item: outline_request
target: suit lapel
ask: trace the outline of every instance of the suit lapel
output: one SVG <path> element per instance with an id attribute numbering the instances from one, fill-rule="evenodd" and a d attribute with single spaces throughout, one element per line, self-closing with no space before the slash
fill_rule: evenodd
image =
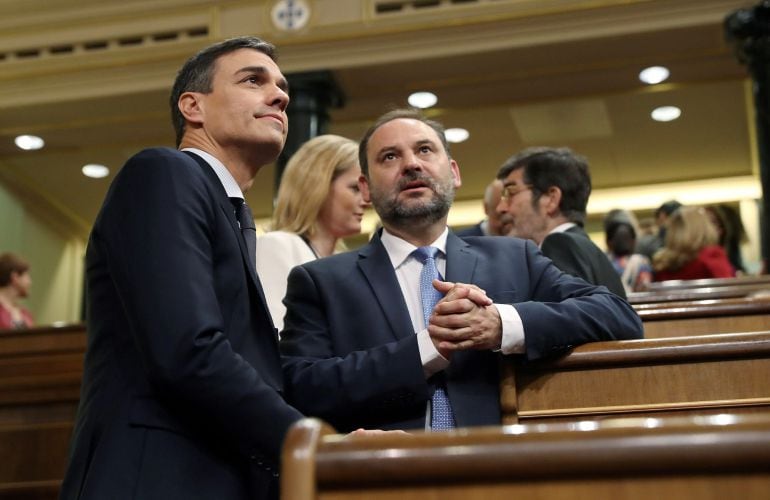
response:
<path id="1" fill-rule="evenodd" d="M 399 339 L 414 334 L 411 319 L 390 259 L 381 241 L 379 233 L 373 237 L 371 242 L 360 250 L 358 264 L 378 302 L 395 337 Z"/>
<path id="2" fill-rule="evenodd" d="M 473 276 L 477 261 L 477 256 L 473 252 L 470 245 L 450 231 L 447 238 L 447 242 L 446 281 L 464 283 L 472 283 Z"/>
<path id="3" fill-rule="evenodd" d="M 234 207 L 223 187 L 221 182 L 212 168 L 204 159 L 193 153 L 184 151 L 189 156 L 196 160 L 206 174 L 216 194 L 216 202 L 220 207 L 228 221 L 233 231 L 240 250 L 242 260 L 253 285 L 255 287 L 261 306 L 265 313 L 265 315 L 272 325 L 272 319 L 268 311 L 267 303 L 261 283 L 256 272 L 256 263 L 251 261 L 249 257 L 248 250 L 237 220 Z"/>

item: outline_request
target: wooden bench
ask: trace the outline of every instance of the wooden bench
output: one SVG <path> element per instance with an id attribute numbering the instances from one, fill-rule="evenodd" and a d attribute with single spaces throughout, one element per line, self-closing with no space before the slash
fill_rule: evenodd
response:
<path id="1" fill-rule="evenodd" d="M 5 424 L 72 420 L 78 403 L 86 341 L 85 325 L 72 325 L 59 328 L 48 327 L 0 332 L 0 425 Z"/>
<path id="2" fill-rule="evenodd" d="M 613 420 L 582 427 L 544 424 L 536 426 L 520 425 L 494 428 L 468 429 L 444 433 L 343 438 L 318 421 L 302 420 L 290 430 L 283 451 L 281 485 L 283 500 L 349 500 L 365 498 L 369 500 L 498 500 L 516 498 L 644 500 L 659 498 L 721 500 L 725 498 L 770 498 L 770 422 L 767 418 L 723 416 L 722 420 L 662 419 L 642 425 L 635 421 Z"/>
<path id="3" fill-rule="evenodd" d="M 763 331 L 770 329 L 770 297 L 745 297 L 739 298 L 636 304 L 634 308 L 642 319 L 646 338 L 655 338 L 722 333 Z"/>
<path id="4" fill-rule="evenodd" d="M 645 287 L 646 291 L 667 291 L 693 289 L 708 288 L 718 288 L 728 286 L 751 286 L 755 285 L 764 286 L 765 289 L 770 289 L 770 275 L 749 275 L 729 278 L 717 278 L 686 280 L 672 280 L 648 283 Z"/>
<path id="5" fill-rule="evenodd" d="M 600 419 L 618 415 L 653 416 L 672 414 L 750 413 L 770 412 L 770 331 L 761 332 L 589 343 L 575 348 L 570 354 L 554 360 L 528 363 L 515 357 L 502 358 L 501 402 L 504 424 Z"/>
<path id="6" fill-rule="evenodd" d="M 638 292 L 629 293 L 627 297 L 628 302 L 633 305 L 641 304 L 665 302 L 685 301 L 711 299 L 720 299 L 746 297 L 762 295 L 767 295 L 770 291 L 770 286 L 763 284 L 748 284 L 744 285 L 736 285 L 716 287 L 690 288 L 684 289 L 662 290 Z"/>
<path id="7" fill-rule="evenodd" d="M 60 328 L 48 327 L 0 332 L 0 453 L 3 463 L 0 467 L 0 500 L 56 500 L 65 469 L 68 445 L 78 404 L 86 340 L 85 325 L 72 325 Z"/>

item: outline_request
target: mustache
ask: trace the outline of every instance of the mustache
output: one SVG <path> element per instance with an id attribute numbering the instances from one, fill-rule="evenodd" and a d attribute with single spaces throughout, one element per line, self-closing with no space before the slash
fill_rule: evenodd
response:
<path id="1" fill-rule="evenodd" d="M 410 187 L 414 187 L 413 184 L 417 183 L 421 183 L 433 190 L 436 191 L 436 186 L 435 182 L 432 178 L 417 171 L 412 170 L 405 173 L 403 177 L 399 181 L 396 188 L 401 191 Z"/>

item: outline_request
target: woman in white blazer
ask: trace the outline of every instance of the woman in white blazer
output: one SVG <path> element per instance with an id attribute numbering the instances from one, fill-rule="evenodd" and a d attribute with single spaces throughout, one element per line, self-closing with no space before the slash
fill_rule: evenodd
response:
<path id="1" fill-rule="evenodd" d="M 272 221 L 272 231 L 259 237 L 256 256 L 256 267 L 263 286 L 273 322 L 278 330 L 282 330 L 285 307 L 282 302 L 286 290 L 288 273 L 294 266 L 327 256 L 344 249 L 341 239 L 361 232 L 361 222 L 367 203 L 363 200 L 359 187 L 360 168 L 357 157 L 359 145 L 351 140 L 337 135 L 320 135 L 303 144 L 291 158 L 284 171 L 279 189 Z"/>

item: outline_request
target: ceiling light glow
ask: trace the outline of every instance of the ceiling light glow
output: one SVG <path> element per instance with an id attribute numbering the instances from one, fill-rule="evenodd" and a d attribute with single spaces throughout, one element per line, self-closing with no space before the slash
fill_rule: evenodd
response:
<path id="1" fill-rule="evenodd" d="M 667 122 L 672 121 L 678 119 L 681 115 L 681 109 L 675 106 L 663 106 L 655 109 L 651 112 L 651 116 L 653 120 L 661 122 Z"/>
<path id="2" fill-rule="evenodd" d="M 81 170 L 84 175 L 91 178 L 101 178 L 106 177 L 109 173 L 109 168 L 103 165 L 97 164 L 88 164 L 83 166 Z"/>
<path id="3" fill-rule="evenodd" d="M 44 140 L 40 137 L 32 135 L 21 135 L 16 137 L 14 141 L 17 147 L 23 150 L 37 150 L 43 148 L 44 144 Z"/>
<path id="4" fill-rule="evenodd" d="M 666 67 L 660 66 L 654 66 L 646 68 L 639 73 L 639 79 L 644 83 L 652 85 L 660 83 L 668 79 L 670 75 L 670 71 Z"/>
<path id="5" fill-rule="evenodd" d="M 445 136 L 447 141 L 451 143 L 459 143 L 463 142 L 469 138 L 469 133 L 466 129 L 460 128 L 450 128 L 445 130 Z"/>
<path id="6" fill-rule="evenodd" d="M 433 106 L 437 103 L 437 96 L 430 92 L 415 92 L 408 97 L 408 103 L 412 106 L 417 108 L 424 109 L 429 108 Z"/>

